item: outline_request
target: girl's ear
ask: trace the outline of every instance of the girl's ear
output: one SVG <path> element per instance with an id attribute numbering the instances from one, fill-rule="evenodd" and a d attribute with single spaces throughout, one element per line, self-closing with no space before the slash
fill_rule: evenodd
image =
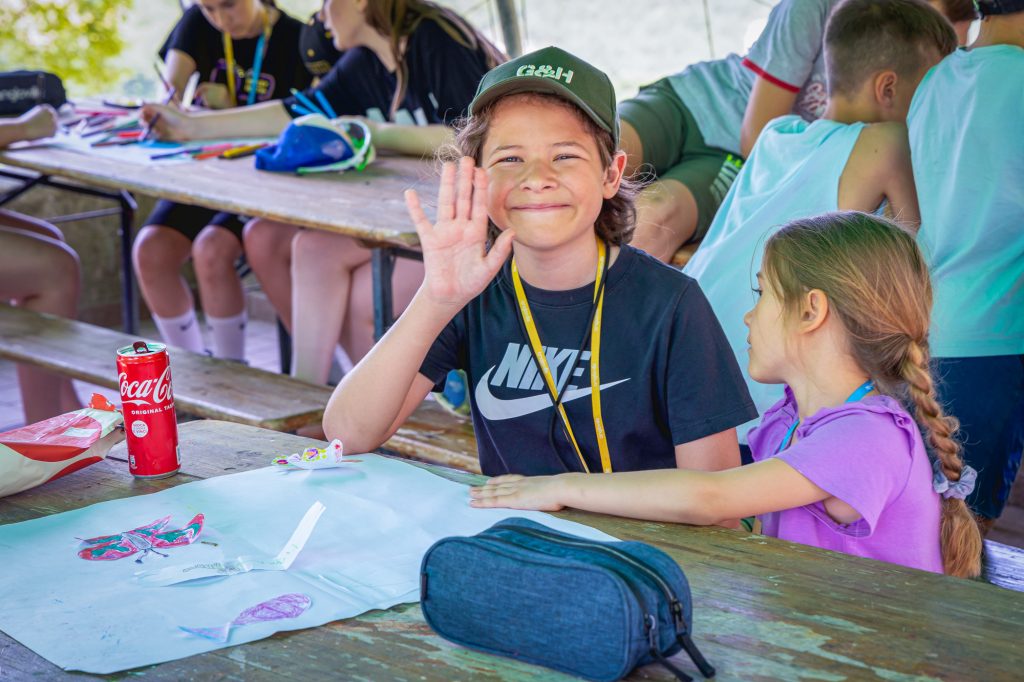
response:
<path id="1" fill-rule="evenodd" d="M 813 332 L 822 326 L 828 318 L 829 310 L 829 301 L 827 296 L 821 289 L 813 289 L 804 294 L 801 304 L 799 328 L 802 333 Z"/>
<path id="2" fill-rule="evenodd" d="M 617 194 L 624 174 L 627 156 L 624 151 L 619 150 L 612 157 L 611 162 L 606 170 L 605 180 L 603 184 L 603 195 L 604 199 L 611 199 Z"/>

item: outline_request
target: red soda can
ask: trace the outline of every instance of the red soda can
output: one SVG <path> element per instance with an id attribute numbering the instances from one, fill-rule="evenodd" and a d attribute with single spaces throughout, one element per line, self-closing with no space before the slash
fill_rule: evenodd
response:
<path id="1" fill-rule="evenodd" d="M 138 478 L 162 478 L 176 474 L 180 467 L 180 454 L 168 354 L 165 345 L 140 341 L 117 350 L 118 379 L 127 440 L 130 473 Z"/>

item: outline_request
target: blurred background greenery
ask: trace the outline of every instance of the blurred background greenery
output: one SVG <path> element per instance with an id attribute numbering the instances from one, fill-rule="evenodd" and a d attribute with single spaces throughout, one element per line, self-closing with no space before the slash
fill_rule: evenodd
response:
<path id="1" fill-rule="evenodd" d="M 621 98 L 631 96 L 640 85 L 681 69 L 688 64 L 733 52 L 743 53 L 758 34 L 775 0 L 643 0 L 634 3 L 621 0 L 516 0 L 525 51 L 556 43 L 609 72 Z M 71 98 L 107 93 L 152 98 L 158 91 L 152 64 L 158 49 L 190 0 L 0 0 L 0 70 L 37 69 L 52 71 L 62 78 Z M 461 13 L 501 46 L 501 33 L 493 0 L 441 0 Z M 320 7 L 322 0 L 277 0 L 278 7 L 303 20 Z"/>

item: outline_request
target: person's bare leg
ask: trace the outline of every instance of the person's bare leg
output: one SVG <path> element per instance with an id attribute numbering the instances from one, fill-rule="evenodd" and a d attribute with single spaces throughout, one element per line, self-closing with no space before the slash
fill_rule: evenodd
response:
<path id="1" fill-rule="evenodd" d="M 192 245 L 192 256 L 198 284 L 200 298 L 215 357 L 245 362 L 245 339 L 247 323 L 247 314 L 242 283 L 234 265 L 242 254 L 242 242 L 229 229 L 216 225 L 208 225 L 197 236 Z"/>
<path id="2" fill-rule="evenodd" d="M 352 361 L 357 362 L 370 351 L 375 342 L 372 264 L 368 263 L 358 267 L 354 272 L 346 319 L 344 323 L 341 338 L 342 344 Z M 396 261 L 392 279 L 393 285 L 393 295 L 394 313 L 396 320 L 409 304 L 423 280 L 424 272 L 422 262 L 399 257 Z"/>
<path id="3" fill-rule="evenodd" d="M 642 190 L 637 199 L 637 225 L 631 245 L 641 249 L 664 262 L 669 262 L 674 254 L 681 246 L 692 238 L 696 230 L 698 219 L 698 211 L 696 202 L 690 190 L 680 182 L 670 179 L 655 181 Z"/>
<path id="4" fill-rule="evenodd" d="M 73 318 L 76 314 L 80 282 L 80 267 L 76 253 L 60 240 L 32 232 L 0 226 L 0 295 L 27 309 Z M 32 423 L 82 407 L 70 380 L 29 365 L 18 365 L 17 372 L 26 423 Z"/>
<path id="5" fill-rule="evenodd" d="M 261 218 L 252 219 L 246 226 L 243 235 L 244 247 L 248 262 L 261 286 L 285 327 L 291 332 L 292 316 L 292 281 L 291 277 L 292 241 L 300 230 L 297 226 Z"/>
<path id="6" fill-rule="evenodd" d="M 226 317 L 238 315 L 244 310 L 245 303 L 241 280 L 235 268 L 235 263 L 242 254 L 242 242 L 229 230 L 217 225 L 208 225 L 199 234 L 193 243 L 191 252 L 199 290 L 201 306 L 205 314 L 217 317 Z"/>
<path id="7" fill-rule="evenodd" d="M 162 317 L 178 317 L 193 308 L 192 295 L 187 283 L 180 271 L 189 258 L 192 244 L 190 240 L 181 233 L 169 227 L 157 225 L 147 225 L 140 230 L 133 244 L 133 258 L 136 276 L 145 301 L 151 312 Z"/>
<path id="8" fill-rule="evenodd" d="M 324 385 L 327 381 L 335 347 L 339 340 L 349 298 L 353 271 L 370 260 L 371 252 L 349 237 L 315 230 L 303 230 L 296 235 L 292 244 L 292 347 L 292 376 Z"/>

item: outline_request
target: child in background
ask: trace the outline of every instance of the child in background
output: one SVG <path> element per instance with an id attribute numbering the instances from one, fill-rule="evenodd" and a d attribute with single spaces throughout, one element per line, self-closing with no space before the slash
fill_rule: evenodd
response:
<path id="1" fill-rule="evenodd" d="M 387 439 L 452 368 L 465 369 L 482 471 L 488 474 L 631 470 L 676 466 L 714 471 L 738 463 L 734 426 L 754 415 L 736 363 L 698 286 L 686 276 L 627 245 L 635 223 L 631 189 L 621 183 L 626 155 L 617 149 L 618 129 L 614 91 L 605 73 L 552 46 L 492 69 L 483 79 L 456 140 L 461 161 L 444 164 L 436 224 L 428 222 L 413 191 L 406 196 L 424 253 L 425 280 L 404 315 L 335 390 L 325 412 L 324 430 L 356 453 L 376 448 Z"/>
<path id="2" fill-rule="evenodd" d="M 751 265 L 760 262 L 764 238 L 780 225 L 795 219 L 838 210 L 876 211 L 884 203 L 888 214 L 905 224 L 917 227 L 919 217 L 905 124 L 911 98 L 924 73 L 957 45 L 951 25 L 934 9 L 919 0 L 848 0 L 837 5 L 827 24 L 824 49 L 828 73 L 829 98 L 823 117 L 811 123 L 796 115 L 783 116 L 767 124 L 699 248 L 683 270 L 698 281 L 706 294 L 742 366 L 746 351 L 746 332 L 741 318 L 750 305 Z M 747 377 L 750 392 L 761 415 L 782 396 L 779 386 L 759 384 Z M 747 443 L 746 433 L 756 422 L 740 427 L 740 444 Z"/>
<path id="3" fill-rule="evenodd" d="M 78 255 L 64 242 L 62 233 L 51 224 L 9 211 L 0 210 L 0 300 L 31 310 L 72 318 L 76 317 L 80 278 Z M 83 407 L 70 380 L 30 365 L 17 365 L 17 372 L 26 423 L 33 423 Z M 48 105 L 40 105 L 15 119 L 0 120 L 0 149 L 16 141 L 52 137 L 57 129 L 56 112 Z"/>
<path id="4" fill-rule="evenodd" d="M 505 57 L 474 28 L 450 10 L 424 0 L 370 0 L 361 4 L 346 0 L 326 0 L 320 14 L 336 48 L 346 53 L 307 95 L 315 103 L 321 95 L 339 116 L 363 116 L 372 129 L 375 148 L 417 156 L 430 154 L 453 138 L 448 126 L 463 115 L 482 75 Z M 249 263 L 293 339 L 292 375 L 324 384 L 340 337 L 351 357 L 360 358 L 373 343 L 370 251 L 351 238 L 318 231 L 300 231 L 297 226 L 261 219 L 249 223 L 245 239 Z M 260 105 L 247 109 L 184 115 L 165 107 L 149 106 L 145 115 L 162 113 L 156 129 L 171 139 L 198 139 L 228 135 L 276 135 L 290 122 L 296 98 L 279 103 Z M 395 307 L 402 309 L 423 277 L 421 264 L 403 259 L 395 265 Z M 292 267 L 293 239 L 299 262 Z"/>
<path id="5" fill-rule="evenodd" d="M 928 326 L 932 292 L 926 265 L 911 234 L 881 218 L 849 211 L 792 221 L 768 239 L 758 279 L 758 303 L 744 318 L 749 328 L 749 374 L 758 381 L 785 384 L 785 397 L 769 410 L 749 437 L 756 464 L 718 472 L 668 471 L 623 473 L 610 476 L 499 477 L 472 491 L 472 506 L 554 510 L 569 507 L 659 521 L 708 524 L 731 518 L 760 515 L 765 535 L 954 576 L 971 577 L 980 573 L 981 537 L 963 499 L 971 490 L 976 472 L 962 463 L 954 436 L 956 421 L 941 411 L 929 369 Z M 895 396 L 907 396 L 915 408 L 917 424 Z M 918 427 L 923 428 L 937 460 L 931 465 Z"/>
<path id="6" fill-rule="evenodd" d="M 982 20 L 978 37 L 969 49 L 954 52 L 928 73 L 915 95 L 908 118 L 914 172 L 920 201 L 922 222 L 918 238 L 930 266 L 936 287 L 932 344 L 940 401 L 960 419 L 965 461 L 979 471 L 978 484 L 968 501 L 986 531 L 1001 514 L 1020 466 L 1024 437 L 1024 0 L 978 0 Z"/>
<path id="7" fill-rule="evenodd" d="M 733 180 L 767 122 L 791 112 L 810 122 L 822 116 L 826 105 L 826 72 L 822 43 L 827 17 L 839 0 L 782 0 L 772 9 L 764 29 L 745 57 L 732 54 L 723 59 L 698 63 L 642 89 L 637 96 L 620 104 L 623 125 L 623 147 L 628 153 L 627 173 L 652 173 L 656 179 L 640 192 L 635 246 L 667 262 L 683 244 L 699 242 L 706 233 Z M 973 14 L 972 0 L 934 0 L 930 2 L 953 22 L 962 45 Z"/>
<path id="8" fill-rule="evenodd" d="M 181 274 L 181 267 L 192 257 L 207 325 L 211 331 L 214 356 L 244 361 L 246 315 L 244 294 L 234 264 L 242 254 L 242 221 L 233 214 L 161 200 L 134 241 L 133 256 L 141 291 L 165 342 L 197 353 L 205 350 L 190 289 Z M 272 0 L 236 0 L 232 2 L 204 2 L 188 8 L 161 50 L 167 61 L 165 78 L 179 96 L 193 72 L 203 79 L 196 93 L 207 107 L 217 108 L 256 105 L 287 96 L 291 87 L 305 88 L 311 81 L 299 52 L 299 37 L 304 24 L 277 9 Z"/>
<path id="9" fill-rule="evenodd" d="M 722 59 L 698 63 L 641 89 L 637 96 L 621 103 L 623 149 L 628 153 L 627 173 L 650 172 L 657 178 L 640 192 L 637 202 L 637 227 L 634 245 L 667 263 L 681 245 L 703 238 L 721 202 L 764 125 L 776 117 L 793 112 L 811 122 L 823 114 L 825 102 L 825 65 L 821 47 L 826 19 L 837 0 L 783 0 L 772 9 L 765 28 L 744 59 L 734 53 Z"/>

